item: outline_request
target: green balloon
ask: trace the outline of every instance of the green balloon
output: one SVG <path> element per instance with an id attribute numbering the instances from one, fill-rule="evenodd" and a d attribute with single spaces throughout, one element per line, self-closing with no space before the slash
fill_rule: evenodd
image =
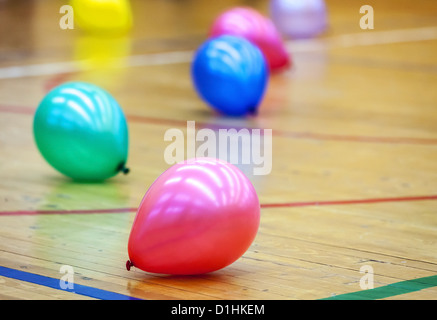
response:
<path id="1" fill-rule="evenodd" d="M 126 163 L 128 152 L 128 129 L 125 115 L 116 100 L 106 91 L 92 84 L 81 82 L 67 82 L 53 89 L 44 97 L 37 109 L 34 118 L 34 136 L 38 149 L 49 164 L 63 174 L 75 180 L 86 181 L 102 181 L 115 175 L 120 171 L 127 173 Z"/>

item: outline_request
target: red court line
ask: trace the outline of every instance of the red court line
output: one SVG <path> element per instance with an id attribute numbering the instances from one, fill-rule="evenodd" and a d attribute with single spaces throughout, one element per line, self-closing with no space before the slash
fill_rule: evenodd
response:
<path id="1" fill-rule="evenodd" d="M 414 201 L 433 200 L 437 200 L 437 195 L 430 195 L 428 196 L 418 196 L 404 197 L 382 198 L 359 199 L 349 200 L 320 201 L 300 202 L 281 203 L 263 204 L 262 203 L 261 208 L 270 208 L 293 207 L 318 206 L 335 205 L 342 205 L 365 204 L 369 204 L 387 202 L 399 202 Z"/>
<path id="2" fill-rule="evenodd" d="M 30 107 L 20 106 L 2 105 L 0 105 L 0 112 L 6 113 L 25 114 L 34 114 L 36 110 L 36 107 L 35 109 Z"/>
<path id="3" fill-rule="evenodd" d="M 327 140 L 357 142 L 378 143 L 399 144 L 418 144 L 433 145 L 437 144 L 437 139 L 427 138 L 396 137 L 366 136 L 339 135 L 333 134 L 314 133 L 308 132 L 295 132 L 273 129 L 271 133 L 275 136 L 291 137 L 297 139 Z M 161 125 L 187 126 L 187 121 L 158 118 L 152 118 L 150 117 L 127 115 L 128 120 L 132 122 L 149 123 Z M 213 130 L 235 128 L 236 130 L 245 129 L 253 129 L 255 128 L 240 127 L 217 124 L 213 124 L 201 122 L 196 122 L 196 128 L 209 128 Z"/>
<path id="4" fill-rule="evenodd" d="M 304 132 L 295 132 L 273 129 L 271 133 L 275 136 L 290 137 L 296 139 L 306 139 L 328 141 L 342 141 L 351 142 L 374 143 L 399 144 L 428 145 L 437 145 L 437 138 L 422 138 L 400 137 L 365 136 L 342 135 Z M 186 127 L 187 123 L 187 120 L 182 120 L 159 118 L 135 115 L 126 115 L 128 122 L 145 123 L 159 125 Z M 31 114 L 33 115 L 36 109 L 28 107 L 16 106 L 0 105 L 0 112 L 23 114 Z M 213 130 L 217 130 L 221 128 L 226 129 L 234 128 L 238 130 L 245 128 L 250 130 L 255 128 L 250 128 L 231 126 L 220 124 L 216 124 L 201 122 L 196 122 L 196 128 L 209 128 Z"/>
<path id="5" fill-rule="evenodd" d="M 334 134 L 312 133 L 308 132 L 290 132 L 275 130 L 273 130 L 273 135 L 276 135 L 290 137 L 297 139 L 329 140 L 334 141 L 343 141 L 356 142 L 373 143 L 402 144 L 433 145 L 437 144 L 437 139 L 427 138 L 396 137 L 369 136 L 336 135 Z"/>
<path id="6" fill-rule="evenodd" d="M 426 196 L 395 197 L 387 198 L 379 198 L 361 199 L 345 200 L 323 201 L 296 202 L 282 203 L 261 204 L 261 208 L 265 209 L 270 208 L 302 207 L 315 206 L 340 205 L 368 204 L 388 202 L 405 202 L 431 200 L 437 200 L 437 195 L 430 195 Z M 10 211 L 0 211 L 0 216 L 9 216 L 32 215 L 62 214 L 92 214 L 125 213 L 137 212 L 137 208 L 115 208 L 113 209 L 100 209 L 78 210 L 32 210 Z"/>
<path id="7" fill-rule="evenodd" d="M 45 82 L 44 87 L 44 89 L 47 93 L 52 89 L 61 84 L 67 80 L 69 75 L 68 73 L 61 73 L 55 75 Z"/>

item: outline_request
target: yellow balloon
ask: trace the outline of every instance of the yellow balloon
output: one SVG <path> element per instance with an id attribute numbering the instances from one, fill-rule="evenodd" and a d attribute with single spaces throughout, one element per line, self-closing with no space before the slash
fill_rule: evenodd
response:
<path id="1" fill-rule="evenodd" d="M 125 33 L 131 29 L 133 22 L 131 7 L 129 0 L 71 0 L 69 4 L 73 7 L 74 20 L 80 28 L 89 33 L 105 35 L 116 35 Z"/>

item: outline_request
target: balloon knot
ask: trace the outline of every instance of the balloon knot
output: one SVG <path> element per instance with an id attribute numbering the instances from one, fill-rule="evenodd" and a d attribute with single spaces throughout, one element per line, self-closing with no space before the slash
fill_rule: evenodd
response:
<path id="1" fill-rule="evenodd" d="M 126 268 L 129 272 L 130 270 L 130 269 L 133 265 L 133 263 L 129 260 L 127 260 L 126 263 Z"/>
<path id="2" fill-rule="evenodd" d="M 253 116 L 256 116 L 258 113 L 258 111 L 256 107 L 252 107 L 248 109 L 248 113 Z"/>
<path id="3" fill-rule="evenodd" d="M 125 175 L 129 173 L 130 171 L 130 169 L 125 167 L 125 163 L 123 162 L 119 164 L 116 169 L 117 172 L 120 171 L 124 173 Z"/>

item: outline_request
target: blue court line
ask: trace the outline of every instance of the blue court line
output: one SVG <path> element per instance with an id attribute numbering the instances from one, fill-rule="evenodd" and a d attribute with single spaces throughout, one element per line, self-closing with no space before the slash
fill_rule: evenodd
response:
<path id="1" fill-rule="evenodd" d="M 140 299 L 117 293 L 74 283 L 74 289 L 62 289 L 60 286 L 60 279 L 52 278 L 31 273 L 9 268 L 0 266 L 0 276 L 6 277 L 39 285 L 59 290 L 73 293 L 98 299 L 103 300 L 140 300 Z"/>

